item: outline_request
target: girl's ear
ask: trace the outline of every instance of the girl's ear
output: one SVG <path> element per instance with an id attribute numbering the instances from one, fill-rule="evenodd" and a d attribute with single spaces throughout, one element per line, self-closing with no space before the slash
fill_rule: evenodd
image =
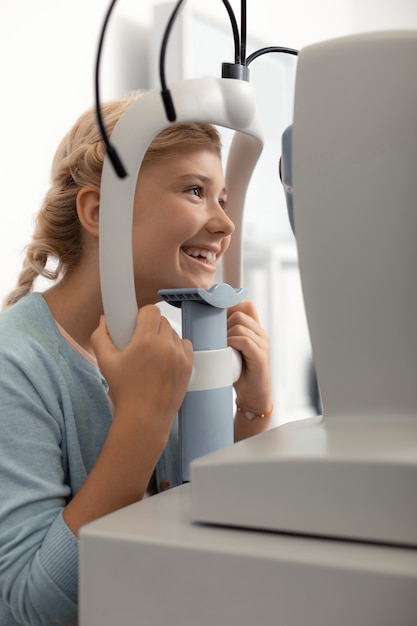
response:
<path id="1" fill-rule="evenodd" d="M 100 195 L 97 189 L 92 187 L 84 187 L 79 190 L 76 199 L 76 207 L 79 220 L 84 229 L 93 236 L 98 238 L 99 234 L 99 209 Z"/>

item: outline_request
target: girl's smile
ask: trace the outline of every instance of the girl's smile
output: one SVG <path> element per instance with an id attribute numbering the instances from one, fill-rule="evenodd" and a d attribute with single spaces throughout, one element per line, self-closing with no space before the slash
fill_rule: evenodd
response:
<path id="1" fill-rule="evenodd" d="M 215 252 L 210 251 L 200 248 L 199 249 L 195 248 L 184 247 L 182 250 L 193 262 L 202 264 L 205 270 L 215 272 L 216 269 L 217 255 Z"/>

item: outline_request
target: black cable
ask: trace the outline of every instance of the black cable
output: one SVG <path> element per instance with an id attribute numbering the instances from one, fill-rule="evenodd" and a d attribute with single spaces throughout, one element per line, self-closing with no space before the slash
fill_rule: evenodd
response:
<path id="1" fill-rule="evenodd" d="M 159 60 L 159 68 L 161 88 L 163 91 L 167 91 L 167 86 L 165 72 L 165 60 L 169 37 L 176 18 L 180 8 L 184 1 L 185 0 L 179 0 L 173 10 L 170 17 L 164 32 L 163 38 L 161 44 Z M 228 0 L 222 0 L 228 12 L 232 28 L 234 40 L 234 45 L 235 63 L 239 63 L 240 51 L 240 43 L 238 25 L 232 8 Z"/>
<path id="2" fill-rule="evenodd" d="M 171 94 L 167 86 L 165 72 L 165 62 L 166 52 L 171 31 L 180 8 L 184 1 L 185 0 L 179 0 L 173 10 L 171 14 L 163 35 L 160 51 L 159 62 L 159 69 L 161 88 L 161 94 L 163 101 L 166 114 L 169 121 L 173 122 L 176 118 L 176 114 L 172 99 Z"/>
<path id="3" fill-rule="evenodd" d="M 246 51 L 247 29 L 247 11 L 246 0 L 241 0 L 241 27 L 240 36 L 241 40 L 240 49 L 240 64 L 246 65 Z"/>
<path id="4" fill-rule="evenodd" d="M 269 53 L 285 53 L 290 54 L 296 56 L 298 55 L 298 50 L 290 48 L 284 47 L 278 47 L 272 46 L 274 47 L 268 47 L 262 48 L 256 51 L 247 57 L 246 62 L 247 67 L 254 60 L 260 56 Z"/>
<path id="5" fill-rule="evenodd" d="M 180 8 L 185 0 L 179 0 L 173 10 L 170 17 L 167 25 L 165 29 L 161 44 L 159 60 L 159 69 L 161 89 L 161 94 L 163 101 L 166 114 L 169 121 L 173 122 L 176 118 L 176 113 L 171 94 L 167 86 L 165 72 L 165 62 L 166 52 L 171 31 Z M 222 0 L 230 18 L 234 40 L 234 47 L 235 63 L 238 64 L 240 57 L 240 42 L 239 31 L 235 15 L 231 6 L 228 0 Z"/>
<path id="6" fill-rule="evenodd" d="M 97 121 L 108 156 L 119 178 L 123 178 L 127 176 L 127 173 L 119 157 L 117 152 L 110 142 L 104 123 L 101 110 L 99 91 L 99 72 L 101 56 L 105 34 L 109 19 L 117 0 L 112 0 L 105 17 L 100 35 L 98 48 L 95 67 L 95 90 L 96 112 Z"/>
<path id="7" fill-rule="evenodd" d="M 234 59 L 235 63 L 239 63 L 240 51 L 240 43 L 239 30 L 235 15 L 233 10 L 228 0 L 223 0 L 223 3 L 228 13 L 232 29 L 234 42 Z"/>
<path id="8" fill-rule="evenodd" d="M 97 121 L 104 144 L 109 158 L 117 174 L 121 178 L 127 177 L 127 173 L 121 160 L 115 148 L 111 143 L 102 117 L 99 90 L 99 73 L 101 57 L 105 34 L 110 17 L 117 0 L 112 0 L 105 16 L 99 39 L 95 68 L 95 95 L 96 113 Z M 165 58 L 169 37 L 178 12 L 185 0 L 179 0 L 173 10 L 163 35 L 160 52 L 159 67 L 161 87 L 161 93 L 166 113 L 169 121 L 175 121 L 176 114 L 171 95 L 166 83 L 165 70 Z M 232 27 L 234 42 L 234 63 L 240 65 L 245 63 L 246 47 L 246 2 L 242 0 L 241 26 L 243 35 L 242 43 L 239 34 L 239 30 L 234 12 L 228 0 L 223 0 L 223 3 L 228 13 Z"/>

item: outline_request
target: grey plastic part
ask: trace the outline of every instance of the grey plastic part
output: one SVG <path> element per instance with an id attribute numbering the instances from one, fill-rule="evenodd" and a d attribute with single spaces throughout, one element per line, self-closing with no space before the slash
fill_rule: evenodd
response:
<path id="1" fill-rule="evenodd" d="M 233 431 L 233 387 L 229 386 L 214 390 L 187 392 L 179 412 L 179 432 L 181 473 L 182 483 L 190 481 L 190 462 L 212 452 L 231 446 L 234 442 Z"/>
<path id="2" fill-rule="evenodd" d="M 284 132 L 282 136 L 282 154 L 280 162 L 280 176 L 284 189 L 287 207 L 288 216 L 293 233 L 295 234 L 294 219 L 293 188 L 292 156 L 292 132 L 293 128 L 291 124 Z"/>
<path id="3" fill-rule="evenodd" d="M 182 482 L 190 481 L 189 468 L 192 461 L 202 456 L 233 444 L 233 387 L 228 385 L 217 389 L 187 392 L 179 412 L 179 423 L 181 470 Z M 172 289 L 159 291 L 159 295 L 170 304 L 182 307 L 182 336 L 192 342 L 194 351 L 224 349 L 227 345 L 227 309 L 241 301 L 248 292 L 244 289 L 235 289 L 224 283 L 214 285 L 209 291 L 202 289 Z"/>

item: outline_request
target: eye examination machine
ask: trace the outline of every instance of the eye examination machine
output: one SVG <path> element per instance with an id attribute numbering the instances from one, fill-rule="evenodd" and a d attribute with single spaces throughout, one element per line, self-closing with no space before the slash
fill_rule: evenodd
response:
<path id="1" fill-rule="evenodd" d="M 103 172 L 100 264 L 105 314 L 115 344 L 122 347 L 129 340 L 137 313 L 130 248 L 134 188 L 142 159 L 154 136 L 173 121 L 206 121 L 235 131 L 225 172 L 232 218 L 236 225 L 234 243 L 224 260 L 222 282 L 208 292 L 160 295 L 183 310 L 183 335 L 191 336 L 195 353 L 193 379 L 179 416 L 184 484 L 115 512 L 80 530 L 80 626 L 253 626 L 417 626 L 417 30 L 357 34 L 310 45 L 298 51 L 293 120 L 276 152 L 278 161 L 296 243 L 305 308 L 322 405 L 322 415 L 282 425 L 233 445 L 229 432 L 233 413 L 230 393 L 239 373 L 239 357 L 225 346 L 222 327 L 225 308 L 245 296 L 241 246 L 244 197 L 263 144 L 263 131 L 245 55 L 237 42 L 235 63 L 223 63 L 223 77 L 185 80 L 166 85 L 163 66 L 164 42 L 161 48 L 161 89 L 150 90 L 128 109 L 106 142 L 108 150 Z M 210 422 L 210 411 L 217 415 L 220 403 L 228 408 L 220 421 Z M 209 376 L 224 358 L 226 365 L 222 376 Z M 275 53 L 296 51 L 272 48 Z M 117 215 L 110 207 L 123 207 Z"/>

